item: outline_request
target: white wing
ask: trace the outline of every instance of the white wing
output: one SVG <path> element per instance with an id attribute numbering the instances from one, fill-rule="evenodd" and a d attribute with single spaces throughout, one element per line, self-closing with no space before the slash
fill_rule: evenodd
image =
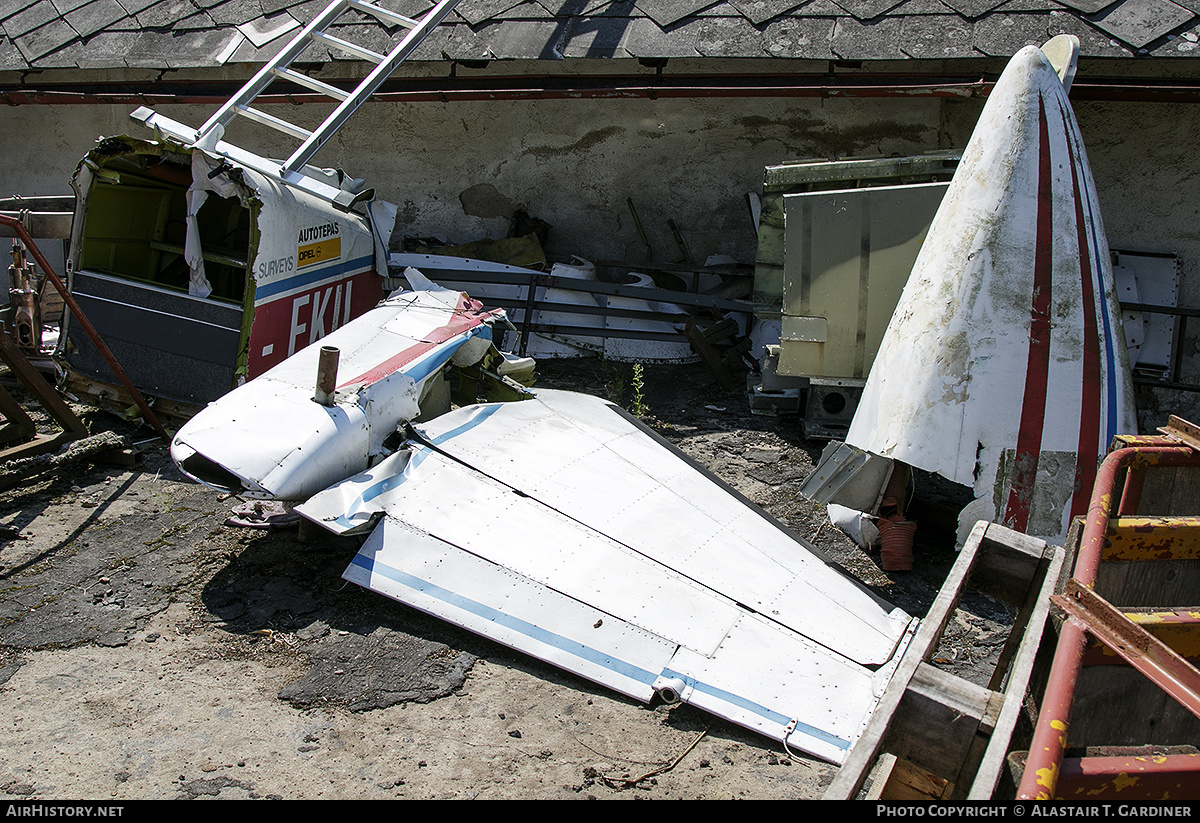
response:
<path id="1" fill-rule="evenodd" d="M 419 427 L 419 438 L 369 471 L 330 488 L 296 510 L 338 533 L 379 523 L 345 574 L 345 578 L 644 701 L 666 686 L 683 700 L 833 762 L 841 762 L 873 708 L 879 682 L 897 659 L 911 620 L 883 603 L 805 544 L 619 409 L 595 397 L 543 390 L 534 400 L 462 408 Z"/>

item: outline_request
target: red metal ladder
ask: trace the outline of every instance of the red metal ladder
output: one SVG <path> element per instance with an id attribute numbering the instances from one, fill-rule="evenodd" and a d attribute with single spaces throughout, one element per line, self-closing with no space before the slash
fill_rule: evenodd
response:
<path id="1" fill-rule="evenodd" d="M 1121 435 L 1099 469 L 1087 517 L 1073 529 L 1067 544 L 1078 549 L 1073 574 L 1063 595 L 1051 599 L 1065 612 L 1028 751 L 1015 751 L 1009 756 L 1021 778 L 1015 797 L 1025 800 L 1066 799 L 1195 799 L 1200 796 L 1200 757 L 1193 746 L 1178 746 L 1168 728 L 1189 713 L 1200 719 L 1200 672 L 1196 667 L 1200 623 L 1195 606 L 1180 606 L 1175 600 L 1194 593 L 1195 567 L 1200 558 L 1200 517 L 1167 512 L 1159 500 L 1153 516 L 1139 514 L 1147 471 L 1200 469 L 1200 442 L 1192 425 L 1173 417 L 1170 426 L 1160 430 L 1168 437 Z M 1156 739 L 1134 747 L 1115 745 L 1115 737 L 1132 738 L 1137 730 L 1132 725 L 1115 736 L 1109 725 L 1131 700 L 1146 729 L 1153 728 Z M 1105 680 L 1103 674 L 1122 659 L 1147 680 L 1138 692 Z M 1166 698 L 1158 710 L 1138 705 L 1156 687 L 1179 704 L 1176 710 Z M 1168 580 L 1172 586 L 1161 594 L 1172 606 L 1137 607 L 1128 602 L 1159 594 Z M 1078 710 L 1079 691 L 1087 674 L 1091 714 Z M 1194 478 L 1179 479 L 1183 501 L 1195 500 Z M 1117 608 L 1096 592 L 1110 587 Z M 1108 694 L 1119 689 L 1124 699 L 1116 700 Z M 1090 727 L 1099 722 L 1104 731 Z"/>

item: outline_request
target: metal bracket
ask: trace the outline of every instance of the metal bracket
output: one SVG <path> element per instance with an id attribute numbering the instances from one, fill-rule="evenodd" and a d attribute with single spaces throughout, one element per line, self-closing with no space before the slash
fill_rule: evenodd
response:
<path id="1" fill-rule="evenodd" d="M 1200 671 L 1093 591 L 1072 577 L 1063 594 L 1051 597 L 1051 601 L 1071 617 L 1081 623 L 1083 627 L 1196 716 L 1200 718 Z"/>

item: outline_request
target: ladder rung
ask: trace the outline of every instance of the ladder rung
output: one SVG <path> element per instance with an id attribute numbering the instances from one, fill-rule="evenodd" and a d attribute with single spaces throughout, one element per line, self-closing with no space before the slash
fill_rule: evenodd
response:
<path id="1" fill-rule="evenodd" d="M 326 7 L 208 119 L 200 129 L 193 130 L 150 112 L 142 117 L 143 122 L 172 123 L 173 135 L 194 145 L 211 137 L 239 115 L 299 139 L 301 146 L 283 163 L 268 160 L 224 141 L 217 142 L 219 153 L 241 164 L 314 194 L 344 209 L 354 207 L 355 197 L 314 177 L 308 177 L 304 170 L 311 157 L 376 90 L 395 70 L 454 9 L 459 0 L 439 0 L 419 18 L 414 19 L 379 6 L 369 0 L 332 0 Z M 277 79 L 285 79 L 339 101 L 334 110 L 317 128 L 309 131 L 250 106 Z M 324 44 L 353 57 L 376 65 L 350 92 L 289 69 L 314 43 Z M 405 29 L 384 55 L 325 32 L 350 9 L 372 16 L 385 25 L 395 25 Z"/>
<path id="2" fill-rule="evenodd" d="M 285 67 L 274 69 L 274 73 L 279 77 L 301 85 L 337 100 L 345 100 L 350 93 L 342 90 L 316 79 Z"/>
<path id="3" fill-rule="evenodd" d="M 348 0 L 349 7 L 374 16 L 383 21 L 411 29 L 419 25 L 419 21 L 407 17 L 387 9 L 362 0 Z"/>
<path id="4" fill-rule="evenodd" d="M 276 117 L 246 105 L 239 105 L 236 109 L 238 113 L 254 121 L 291 135 L 299 140 L 306 140 L 311 136 L 312 132 Z"/>
<path id="5" fill-rule="evenodd" d="M 374 63 L 378 65 L 384 61 L 386 57 L 375 52 L 329 34 L 319 31 L 314 31 L 310 34 L 313 39 L 325 42 L 343 51 Z"/>
<path id="6" fill-rule="evenodd" d="M 1190 516 L 1151 517 L 1147 516 L 1124 516 L 1110 519 L 1102 554 L 1103 560 L 1137 561 L 1166 559 L 1185 560 L 1200 560 L 1200 517 Z"/>

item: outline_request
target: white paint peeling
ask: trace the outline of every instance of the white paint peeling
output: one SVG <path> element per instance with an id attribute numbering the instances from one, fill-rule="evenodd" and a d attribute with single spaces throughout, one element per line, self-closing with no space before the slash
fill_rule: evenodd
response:
<path id="1" fill-rule="evenodd" d="M 1131 381 L 1115 298 L 1109 254 L 1088 164 L 1074 116 L 1055 68 L 1037 48 L 1028 47 L 1013 58 L 990 97 L 922 249 L 880 349 L 846 440 L 850 444 L 942 475 L 993 501 L 996 516 L 1008 525 L 1053 540 L 1064 536 L 1073 509 L 1068 499 L 1073 482 L 1048 484 L 1038 469 L 1038 455 L 1072 455 L 1069 481 L 1081 481 L 1085 501 L 1097 463 L 1115 433 L 1136 430 Z"/>

